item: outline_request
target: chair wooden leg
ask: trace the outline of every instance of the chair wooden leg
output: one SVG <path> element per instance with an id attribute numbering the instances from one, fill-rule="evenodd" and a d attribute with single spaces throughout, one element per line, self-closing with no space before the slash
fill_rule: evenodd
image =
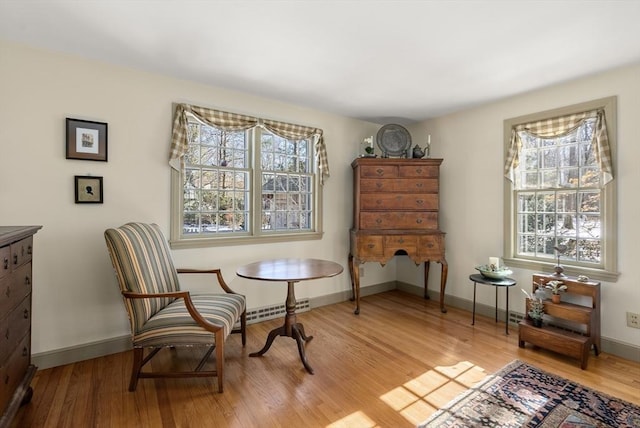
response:
<path id="1" fill-rule="evenodd" d="M 223 393 L 224 372 L 224 343 L 223 330 L 221 329 L 215 333 L 215 339 L 216 343 L 215 347 L 216 357 L 216 369 L 218 381 L 218 392 Z"/>
<path id="2" fill-rule="evenodd" d="M 137 387 L 138 377 L 142 367 L 143 363 L 143 355 L 144 353 L 143 348 L 134 347 L 133 352 L 133 363 L 131 376 L 129 388 L 129 391 L 135 391 Z"/>
<path id="3" fill-rule="evenodd" d="M 246 343 L 246 309 L 241 316 L 241 332 L 242 342 L 242 346 L 245 347 Z"/>

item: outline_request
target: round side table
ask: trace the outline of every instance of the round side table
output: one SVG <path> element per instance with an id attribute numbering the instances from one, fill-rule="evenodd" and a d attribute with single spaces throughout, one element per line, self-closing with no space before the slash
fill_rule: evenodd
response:
<path id="1" fill-rule="evenodd" d="M 509 317 L 509 288 L 516 285 L 516 281 L 510 278 L 497 279 L 487 278 L 480 274 L 472 274 L 468 277 L 474 284 L 473 307 L 472 325 L 475 325 L 476 288 L 477 283 L 494 286 L 496 291 L 495 304 L 495 321 L 498 322 L 498 289 L 503 287 L 506 291 L 506 304 L 505 327 L 506 335 L 509 335 L 508 325 Z"/>

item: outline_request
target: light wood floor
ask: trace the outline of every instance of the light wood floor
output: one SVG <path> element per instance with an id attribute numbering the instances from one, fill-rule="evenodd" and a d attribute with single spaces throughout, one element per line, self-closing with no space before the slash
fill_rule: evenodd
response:
<path id="1" fill-rule="evenodd" d="M 603 353 L 598 357 L 591 354 L 588 370 L 580 370 L 578 361 L 532 347 L 518 348 L 515 327 L 507 337 L 503 325 L 490 318 L 477 317 L 475 326 L 470 325 L 471 313 L 451 308 L 443 315 L 435 303 L 397 290 L 363 298 L 360 316 L 353 315 L 351 302 L 316 308 L 297 316 L 308 334 L 315 337 L 307 346 L 307 355 L 316 375 L 307 374 L 300 362 L 295 341 L 285 337 L 278 337 L 269 351 L 261 358 L 249 358 L 248 354 L 261 348 L 269 330 L 282 324 L 280 319 L 249 325 L 247 346 L 243 349 L 236 334 L 227 343 L 225 393 L 217 394 L 215 379 L 140 380 L 137 391 L 127 392 L 132 354 L 127 352 L 40 371 L 33 380 L 33 401 L 20 409 L 13 427 L 376 427 L 412 427 L 471 385 L 516 358 L 609 394 L 640 405 L 640 364 Z M 176 364 L 176 356 L 197 360 L 191 350 L 178 350 L 174 355 L 168 350 L 160 363 Z"/>

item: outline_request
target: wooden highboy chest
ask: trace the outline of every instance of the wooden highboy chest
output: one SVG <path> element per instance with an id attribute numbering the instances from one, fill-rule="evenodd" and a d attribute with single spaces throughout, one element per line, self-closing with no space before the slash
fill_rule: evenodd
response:
<path id="1" fill-rule="evenodd" d="M 445 257 L 445 233 L 439 229 L 439 169 L 443 159 L 416 159 L 358 158 L 352 162 L 353 174 L 353 227 L 350 231 L 349 271 L 351 276 L 353 297 L 356 305 L 354 313 L 359 314 L 360 283 L 359 264 L 366 262 L 378 262 L 384 265 L 397 254 L 406 255 L 417 264 L 424 262 L 424 297 L 428 298 L 427 290 L 429 266 L 430 261 L 438 262 L 442 266 L 440 289 L 440 310 L 446 312 L 444 301 L 448 267 Z"/>

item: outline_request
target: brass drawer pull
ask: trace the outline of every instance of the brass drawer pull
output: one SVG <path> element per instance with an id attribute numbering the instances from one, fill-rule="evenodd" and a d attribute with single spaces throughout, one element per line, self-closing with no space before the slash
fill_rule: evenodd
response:
<path id="1" fill-rule="evenodd" d="M 27 254 L 30 255 L 32 255 L 32 247 L 33 246 L 29 245 L 27 250 Z"/>
<path id="2" fill-rule="evenodd" d="M 384 173 L 384 169 L 380 168 L 379 167 L 376 171 L 376 173 L 380 176 L 382 176 Z"/>
<path id="3" fill-rule="evenodd" d="M 416 171 L 418 174 L 422 174 L 423 170 L 421 168 L 417 168 Z"/>
<path id="4" fill-rule="evenodd" d="M 8 258 L 4 258 L 3 268 L 4 270 L 8 270 L 9 265 L 9 261 Z"/>
<path id="5" fill-rule="evenodd" d="M 418 218 L 417 220 L 416 218 L 416 223 L 421 224 L 422 223 L 422 219 Z"/>
<path id="6" fill-rule="evenodd" d="M 397 241 L 402 244 L 403 243 L 405 242 L 403 238 L 401 238 Z"/>
<path id="7" fill-rule="evenodd" d="M 23 357 L 27 357 L 29 354 L 28 348 L 26 347 L 27 346 L 23 347 L 23 350 L 22 355 Z"/>
<path id="8" fill-rule="evenodd" d="M 378 218 L 377 220 L 376 218 L 376 223 L 379 224 L 383 223 L 382 222 L 382 219 Z"/>
<path id="9" fill-rule="evenodd" d="M 372 249 L 376 246 L 373 244 L 369 244 L 366 246 L 370 249 Z"/>
<path id="10" fill-rule="evenodd" d="M 24 315 L 24 319 L 28 319 L 29 317 L 29 310 L 27 309 L 25 309 L 23 315 Z"/>
<path id="11" fill-rule="evenodd" d="M 14 254 L 13 259 L 13 264 L 16 265 L 17 265 L 18 261 L 18 255 L 16 254 Z"/>
<path id="12" fill-rule="evenodd" d="M 25 279 L 24 284 L 26 285 L 30 285 L 31 283 L 30 277 L 28 276 L 29 275 L 25 276 Z"/>
<path id="13" fill-rule="evenodd" d="M 424 200 L 420 199 L 418 200 L 416 200 L 416 202 L 418 205 L 422 205 L 424 204 Z"/>

